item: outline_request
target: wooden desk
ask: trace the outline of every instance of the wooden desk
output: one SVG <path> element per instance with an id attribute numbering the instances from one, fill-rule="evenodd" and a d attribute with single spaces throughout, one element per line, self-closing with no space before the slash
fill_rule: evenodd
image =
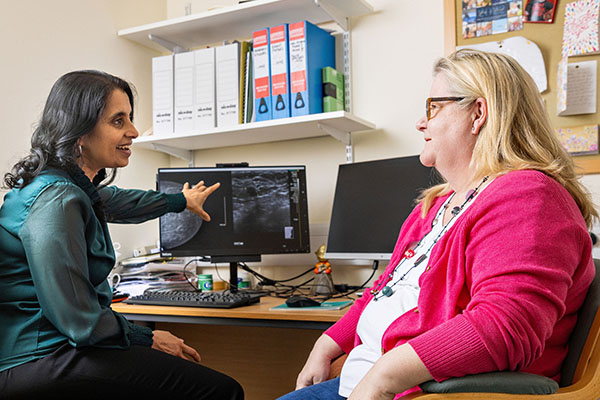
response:
<path id="1" fill-rule="evenodd" d="M 283 303 L 283 299 L 263 297 L 259 304 L 231 309 L 223 309 L 132 305 L 121 303 L 113 304 L 112 308 L 131 320 L 152 322 L 155 329 L 167 330 L 184 339 L 187 344 L 197 349 L 201 356 L 204 365 L 232 376 L 243 386 L 247 400 L 272 400 L 294 389 L 296 377 L 304 363 L 315 341 L 321 333 L 341 317 L 348 309 L 332 311 L 269 311 L 271 307 Z"/>

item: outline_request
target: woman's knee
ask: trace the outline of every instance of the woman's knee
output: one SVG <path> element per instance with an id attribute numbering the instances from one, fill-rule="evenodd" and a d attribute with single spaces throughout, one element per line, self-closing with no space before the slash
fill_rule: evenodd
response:
<path id="1" fill-rule="evenodd" d="M 244 400 L 244 392 L 242 387 L 236 380 L 229 376 L 223 375 L 222 379 L 215 388 L 218 392 L 218 398 L 225 400 Z"/>

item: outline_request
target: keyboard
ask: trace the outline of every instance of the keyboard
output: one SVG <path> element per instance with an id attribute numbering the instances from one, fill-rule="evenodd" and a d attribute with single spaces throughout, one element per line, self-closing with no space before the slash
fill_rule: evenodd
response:
<path id="1" fill-rule="evenodd" d="M 224 292 L 176 291 L 159 291 L 145 293 L 141 295 L 131 297 L 123 302 L 130 304 L 170 306 L 183 306 L 213 308 L 233 308 L 257 303 L 264 294 L 240 292 L 233 293 L 228 291 Z"/>

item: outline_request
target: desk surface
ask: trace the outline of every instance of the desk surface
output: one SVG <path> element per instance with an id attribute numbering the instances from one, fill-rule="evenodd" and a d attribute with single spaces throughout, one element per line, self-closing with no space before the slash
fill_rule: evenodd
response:
<path id="1" fill-rule="evenodd" d="M 113 303 L 112 308 L 116 311 L 125 315 L 131 319 L 155 321 L 163 321 L 201 323 L 202 319 L 217 319 L 224 320 L 231 319 L 231 322 L 238 320 L 253 320 L 262 325 L 265 320 L 300 323 L 318 323 L 317 327 L 330 325 L 342 317 L 350 307 L 339 310 L 301 310 L 271 311 L 270 308 L 283 303 L 284 299 L 269 297 L 262 297 L 259 303 L 251 305 L 229 309 L 213 308 L 166 306 L 134 305 L 123 303 Z"/>

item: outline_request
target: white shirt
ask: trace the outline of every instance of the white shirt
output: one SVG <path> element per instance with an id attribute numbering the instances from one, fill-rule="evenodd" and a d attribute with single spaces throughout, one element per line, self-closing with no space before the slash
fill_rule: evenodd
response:
<path id="1" fill-rule="evenodd" d="M 352 350 L 344 364 L 340 376 L 339 396 L 348 397 L 359 382 L 381 356 L 382 338 L 385 332 L 392 322 L 406 312 L 416 307 L 420 290 L 418 280 L 428 264 L 428 259 L 435 243 L 451 228 L 458 218 L 472 203 L 474 199 L 466 203 L 458 215 L 454 217 L 444 226 L 442 222 L 445 209 L 453 195 L 447 199 L 438 212 L 434 220 L 432 230 L 426 234 L 414 250 L 414 256 L 408 259 L 403 258 L 400 263 L 387 286 L 392 288 L 393 294 L 388 297 L 381 293 L 382 285 L 374 299 L 369 302 L 361 314 L 357 327 L 357 331 L 362 343 Z M 415 267 L 415 262 L 423 256 L 427 257 Z"/>

